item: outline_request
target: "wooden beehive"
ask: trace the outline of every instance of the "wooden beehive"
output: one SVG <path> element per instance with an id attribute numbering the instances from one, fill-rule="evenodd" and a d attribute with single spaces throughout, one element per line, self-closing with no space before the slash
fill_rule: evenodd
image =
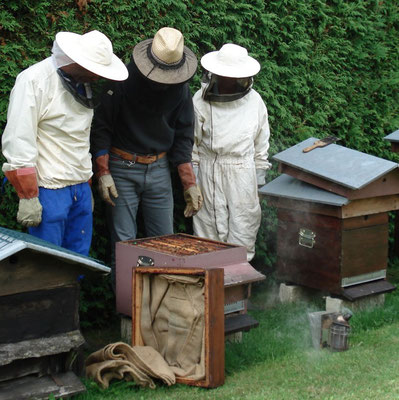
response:
<path id="1" fill-rule="evenodd" d="M 250 317 L 246 312 L 246 304 L 250 295 L 251 283 L 265 279 L 264 275 L 255 270 L 247 261 L 245 248 L 243 247 L 184 234 L 175 234 L 156 237 L 119 242 L 116 245 L 116 307 L 118 312 L 126 316 L 131 316 L 131 310 L 132 288 L 131 283 L 132 269 L 141 264 L 159 267 L 168 267 L 191 268 L 195 267 L 206 268 L 222 268 L 224 272 L 224 284 L 225 314 L 230 316 L 226 322 L 226 334 L 248 329 L 258 325 L 257 321 Z"/>
<path id="2" fill-rule="evenodd" d="M 108 273 L 110 269 L 91 259 L 23 233 L 0 228 L 0 399 L 34 399 L 48 398 L 51 393 L 57 398 L 85 391 L 85 387 L 74 373 L 80 374 L 82 366 L 78 361 L 84 339 L 80 332 L 79 323 L 79 280 L 82 276 L 94 273 Z"/>
<path id="3" fill-rule="evenodd" d="M 152 343 L 148 343 L 143 339 L 142 324 L 146 310 L 151 309 L 147 304 L 143 305 L 143 279 L 147 276 L 150 282 L 156 275 L 167 274 L 173 276 L 190 276 L 203 278 L 203 303 L 202 308 L 203 314 L 199 316 L 203 321 L 203 329 L 202 338 L 204 350 L 198 349 L 199 357 L 197 361 L 197 367 L 202 363 L 203 375 L 196 379 L 176 375 L 176 383 L 212 388 L 222 385 L 224 381 L 224 301 L 223 278 L 223 270 L 218 268 L 213 269 L 195 268 L 145 267 L 136 267 L 134 271 L 132 283 L 133 289 L 132 320 L 132 346 L 152 345 L 157 351 L 166 356 L 168 349 L 161 346 L 157 347 Z M 152 327 L 157 323 L 158 315 L 156 311 L 151 317 Z M 177 345 L 181 348 L 190 341 L 192 337 L 188 337 Z M 173 361 L 173 365 L 179 365 L 179 357 Z M 169 327 L 170 320 L 174 320 L 173 315 L 166 322 Z M 197 306 L 195 319 L 198 319 L 198 308 Z M 174 301 L 183 301 L 174 297 Z M 161 305 L 157 305 L 157 310 L 161 309 Z M 167 330 L 163 321 L 163 330 Z M 172 341 L 177 341 L 174 337 Z"/>
<path id="4" fill-rule="evenodd" d="M 394 211 L 394 236 L 393 255 L 397 257 L 399 257 L 399 216 L 398 211 Z M 399 130 L 397 130 L 383 138 L 386 140 L 390 142 L 391 144 L 391 148 L 392 152 L 397 153 L 399 153 Z"/>
<path id="5" fill-rule="evenodd" d="M 311 138 L 273 157 L 280 162 L 280 170 L 285 173 L 260 189 L 260 194 L 267 196 L 270 205 L 278 207 L 278 233 L 277 276 L 280 280 L 322 290 L 345 297 L 351 300 L 373 294 L 393 290 L 394 286 L 385 280 L 388 254 L 388 211 L 399 209 L 399 172 L 397 164 L 345 148 L 334 144 L 304 154 L 302 150 L 314 143 L 317 139 Z"/>
<path id="6" fill-rule="evenodd" d="M 391 143 L 391 148 L 393 152 L 398 153 L 399 151 L 399 130 L 396 130 L 383 138 Z"/>

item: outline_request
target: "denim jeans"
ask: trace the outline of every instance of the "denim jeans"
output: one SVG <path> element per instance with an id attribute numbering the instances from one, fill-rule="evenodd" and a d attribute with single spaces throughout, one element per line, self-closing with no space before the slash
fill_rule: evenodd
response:
<path id="1" fill-rule="evenodd" d="M 113 200 L 116 206 L 108 206 L 112 246 L 112 266 L 114 265 L 115 255 L 115 243 L 136 238 L 137 232 L 137 225 L 136 218 L 139 205 L 143 216 L 145 233 L 147 237 L 169 234 L 173 234 L 173 194 L 168 159 L 164 157 L 154 163 L 146 165 L 137 163 L 133 164 L 123 160 L 111 154 L 109 163 L 110 171 L 115 183 L 119 196 Z"/>

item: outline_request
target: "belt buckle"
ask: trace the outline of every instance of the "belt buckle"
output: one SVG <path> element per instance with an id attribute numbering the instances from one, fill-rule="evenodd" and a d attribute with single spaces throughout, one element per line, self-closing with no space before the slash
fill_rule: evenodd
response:
<path id="1" fill-rule="evenodd" d="M 132 160 L 126 160 L 124 161 L 128 167 L 131 167 L 135 165 L 136 163 L 137 158 L 137 154 L 132 155 L 134 156 L 134 159 Z"/>

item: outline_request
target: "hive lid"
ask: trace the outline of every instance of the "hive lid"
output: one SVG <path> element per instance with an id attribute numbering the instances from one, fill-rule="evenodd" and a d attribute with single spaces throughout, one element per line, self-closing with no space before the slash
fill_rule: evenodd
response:
<path id="1" fill-rule="evenodd" d="M 311 202 L 325 204 L 340 207 L 349 203 L 349 200 L 345 197 L 327 191 L 301 181 L 286 174 L 282 174 L 272 181 L 265 185 L 259 190 L 259 194 L 263 195 L 279 197 L 291 199 Z"/>
<path id="2" fill-rule="evenodd" d="M 318 139 L 312 137 L 298 144 L 275 155 L 273 158 L 281 163 L 305 172 L 354 190 L 360 189 L 391 171 L 398 168 L 398 164 L 387 160 L 370 155 L 335 144 L 331 144 L 327 146 L 315 149 L 304 154 L 303 149 L 314 144 Z"/>
<path id="3" fill-rule="evenodd" d="M 110 273 L 110 268 L 102 264 L 98 261 L 94 259 L 66 249 L 28 234 L 0 227 L 0 261 L 25 249 L 28 249 L 32 251 L 47 254 L 72 264 L 78 264 L 91 270 L 104 273 Z"/>
<path id="4" fill-rule="evenodd" d="M 384 139 L 389 141 L 392 142 L 399 142 L 399 130 L 397 130 L 388 135 L 384 137 Z"/>
<path id="5" fill-rule="evenodd" d="M 261 281 L 266 279 L 265 275 L 256 270 L 252 265 L 247 262 L 241 262 L 243 263 L 232 264 L 223 266 L 224 272 L 224 286 L 226 287 L 239 285 L 251 283 Z"/>

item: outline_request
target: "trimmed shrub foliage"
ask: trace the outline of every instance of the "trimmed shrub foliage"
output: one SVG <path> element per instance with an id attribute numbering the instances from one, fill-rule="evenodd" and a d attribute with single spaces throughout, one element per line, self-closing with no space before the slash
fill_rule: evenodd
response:
<path id="1" fill-rule="evenodd" d="M 19 71 L 48 56 L 56 32 L 66 30 L 81 33 L 94 29 L 104 32 L 113 42 L 115 52 L 127 63 L 135 43 L 152 36 L 161 26 L 172 26 L 182 31 L 187 45 L 200 57 L 207 52 L 220 48 L 226 41 L 243 45 L 261 64 L 262 68 L 255 80 L 255 86 L 267 104 L 272 135 L 270 151 L 272 155 L 311 136 L 319 138 L 330 135 L 338 136 L 347 147 L 388 159 L 396 160 L 383 136 L 399 128 L 399 6 L 397 0 L 270 0 L 219 0 L 215 1 L 195 0 L 68 0 L 64 1 L 36 0 L 7 0 L 0 3 L 0 74 L 1 78 L 0 117 L 0 129 L 4 128 L 9 93 Z M 263 222 L 258 236 L 256 266 L 268 269 L 273 267 L 275 256 L 275 212 L 263 202 Z M 109 247 L 104 219 L 105 209 L 96 195 L 95 230 L 92 252 L 93 256 L 106 261 Z M 5 185 L 0 201 L 0 225 L 20 230 L 15 220 L 18 199 L 10 185 Z M 183 203 L 178 180 L 174 178 L 176 201 L 176 231 L 190 232 L 192 223 L 182 216 Z M 192 82 L 192 91 L 197 90 L 201 73 L 200 69 Z M 277 174 L 275 165 L 268 175 L 269 180 L 273 179 Z"/>

